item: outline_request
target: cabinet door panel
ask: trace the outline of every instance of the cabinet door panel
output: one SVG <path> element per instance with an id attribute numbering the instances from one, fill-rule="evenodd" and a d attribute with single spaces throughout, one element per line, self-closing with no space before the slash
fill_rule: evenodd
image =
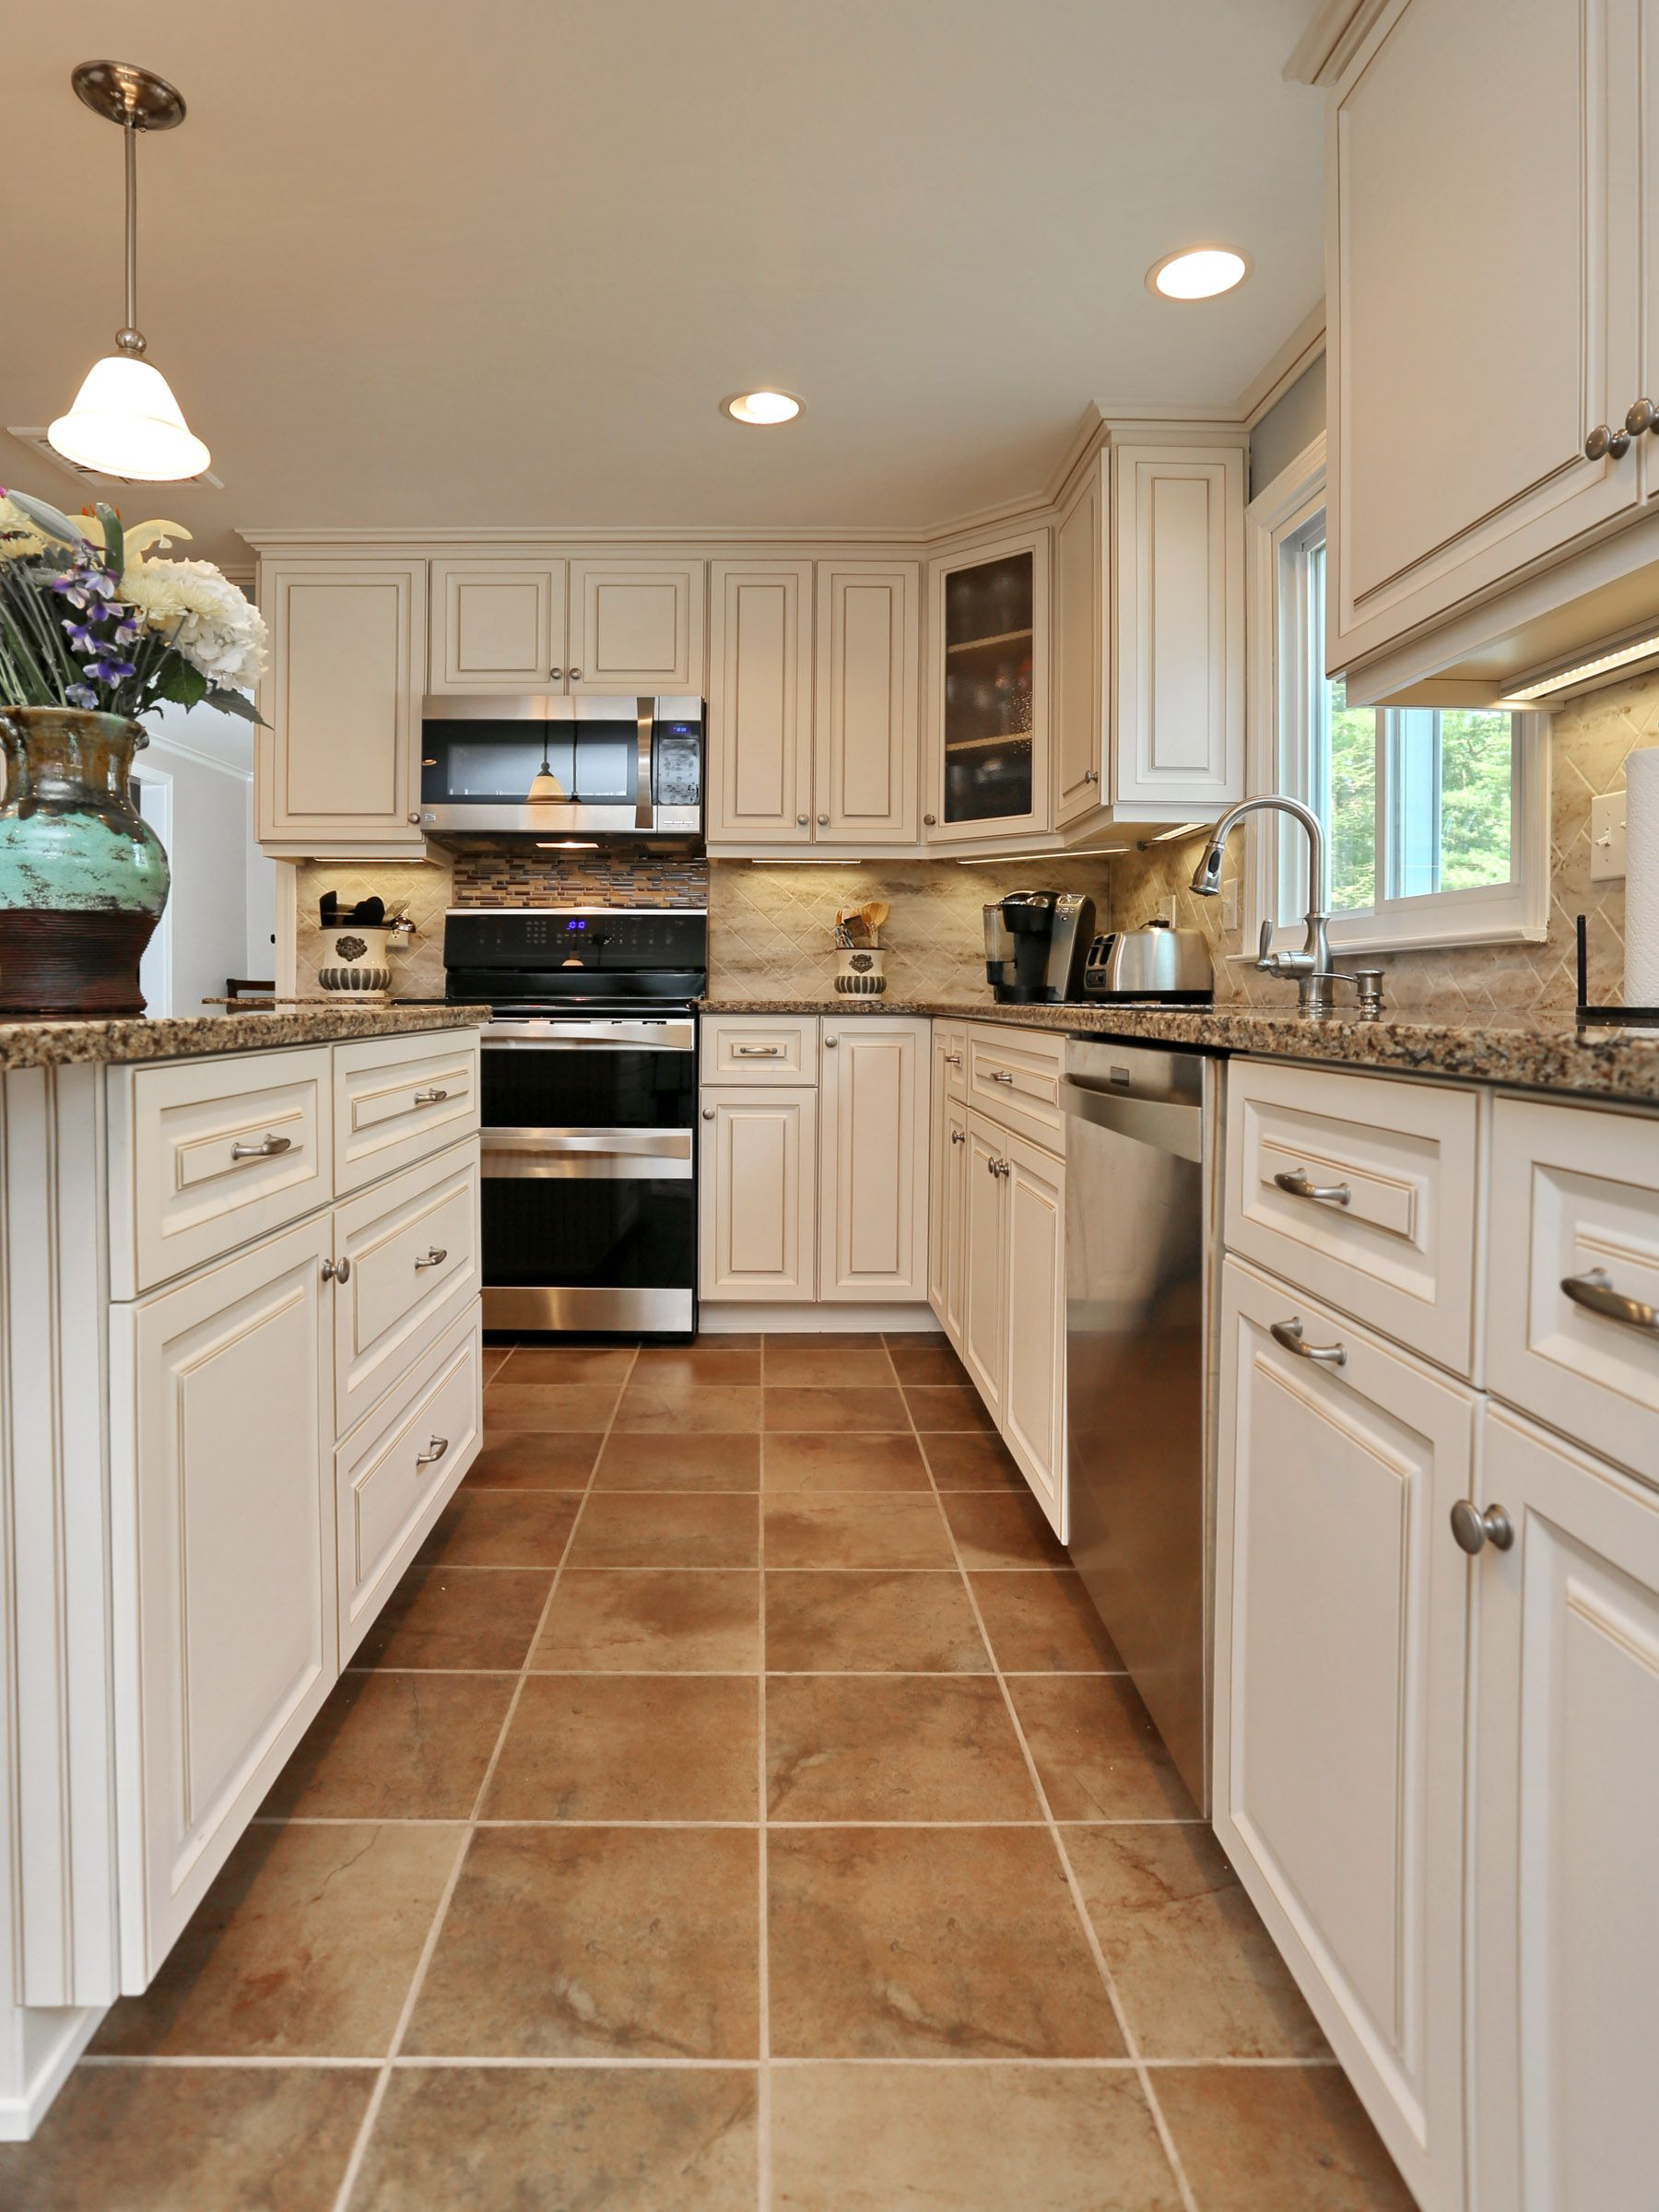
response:
<path id="1" fill-rule="evenodd" d="M 815 738 L 815 830 L 821 839 L 882 843 L 912 842 L 918 831 L 919 567 L 914 563 L 875 564 L 825 561 L 818 563 Z"/>
<path id="2" fill-rule="evenodd" d="M 1107 780 L 1109 759 L 1106 705 L 1110 681 L 1106 591 L 1109 570 L 1108 506 L 1109 454 L 1102 453 L 1081 485 L 1056 531 L 1053 579 L 1055 810 L 1061 828 L 1112 797 Z"/>
<path id="3" fill-rule="evenodd" d="M 263 692 L 267 726 L 256 733 L 257 816 L 261 842 L 286 853 L 423 852 L 423 839 L 409 817 L 418 807 L 420 700 L 425 678 L 425 564 L 294 563 L 265 564 L 260 594 L 272 634 L 271 667 Z"/>
<path id="4" fill-rule="evenodd" d="M 576 559 L 570 562 L 571 643 L 571 690 L 578 693 L 633 688 L 641 693 L 701 693 L 704 677 L 704 570 L 701 561 L 598 561 Z"/>
<path id="5" fill-rule="evenodd" d="M 1507 1512 L 1517 1536 L 1507 1553 L 1488 1548 L 1471 1564 L 1480 1608 L 1472 1799 L 1477 1809 L 1475 1945 L 1476 2173 L 1480 2203 L 1526 2212 L 1594 2212 L 1648 2200 L 1659 2158 L 1659 2112 L 1652 2093 L 1659 2059 L 1653 1992 L 1659 1983 L 1659 1885 L 1653 1877 L 1653 1841 L 1659 1833 L 1659 1496 L 1496 1407 L 1488 1414 L 1483 1497 Z"/>
<path id="6" fill-rule="evenodd" d="M 702 1298 L 809 1302 L 817 1297 L 817 1232 L 818 1093 L 815 1088 L 704 1088 L 700 1124 L 700 1293 Z"/>
<path id="7" fill-rule="evenodd" d="M 541 693 L 562 691 L 566 650 L 566 565 L 562 560 L 532 563 L 437 559 L 431 569 L 432 636 L 429 688 L 435 693 L 488 692 Z"/>
<path id="8" fill-rule="evenodd" d="M 746 565 L 716 561 L 711 571 L 709 837 L 806 844 L 812 837 L 813 574 L 811 562 Z"/>
<path id="9" fill-rule="evenodd" d="M 112 1440 L 124 1988 L 142 1989 L 159 1966 L 324 1697 L 336 1674 L 333 1504 L 326 1473 L 332 1430 L 323 1269 L 330 1224 L 323 1215 L 135 1307 L 112 1310 L 112 1400 L 133 1407 L 131 1432 Z"/>
<path id="10" fill-rule="evenodd" d="M 999 1166 L 1007 1139 L 995 1125 L 971 1112 L 967 1116 L 965 1194 L 963 1207 L 963 1284 L 959 1352 L 988 1409 L 1000 1420 L 1004 1399 L 1004 1365 L 1006 1349 L 1006 1202 Z"/>
<path id="11" fill-rule="evenodd" d="M 1395 0 L 1332 96 L 1328 168 L 1332 571 L 1327 659 L 1339 669 L 1635 503 L 1640 455 L 1586 460 L 1583 442 L 1595 424 L 1619 424 L 1639 390 L 1638 11 L 1632 0 L 1559 0 L 1517 10 L 1502 0 Z M 1525 300 L 1529 343 L 1514 346 L 1514 302 Z M 1545 115 L 1548 130 L 1529 130 L 1519 119 Z"/>
<path id="12" fill-rule="evenodd" d="M 1047 530 L 1010 537 L 929 562 L 929 641 L 930 843 L 967 842 L 1019 831 L 1041 833 L 1049 829 L 1050 750 L 1050 547 Z"/>
<path id="13" fill-rule="evenodd" d="M 1428 2212 L 1462 2205 L 1462 1867 L 1466 1578 L 1446 1516 L 1470 1486 L 1476 1398 L 1326 1309 L 1229 1259 L 1224 1270 L 1218 1506 L 1215 1829 L 1398 2164 Z M 1271 1328 L 1298 1320 L 1308 1346 L 1344 1349 L 1341 1366 L 1317 1364 L 1275 1339 Z"/>
<path id="14" fill-rule="evenodd" d="M 944 1201 L 945 1209 L 941 1322 L 949 1341 L 961 1356 L 965 1340 L 967 1205 L 970 1159 L 967 1109 L 955 1099 L 947 1100 Z"/>
<path id="15" fill-rule="evenodd" d="M 918 1019 L 862 1018 L 822 1024 L 819 1297 L 824 1300 L 922 1300 L 926 1295 L 928 1021 Z"/>
<path id="16" fill-rule="evenodd" d="M 1068 1538 L 1065 1418 L 1065 1202 L 1064 1163 L 1018 1137 L 1006 1139 L 1007 1205 L 1006 1295 L 1008 1324 L 1002 1422 L 1003 1437 L 1061 1542 Z"/>

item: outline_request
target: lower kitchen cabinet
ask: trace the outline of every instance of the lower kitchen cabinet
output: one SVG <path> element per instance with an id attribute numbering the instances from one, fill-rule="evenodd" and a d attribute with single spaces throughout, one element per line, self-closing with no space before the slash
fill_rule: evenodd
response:
<path id="1" fill-rule="evenodd" d="M 324 1212 L 145 1301 L 112 1310 L 112 1499 L 122 1987 L 145 1988 L 334 1683 L 337 1663 L 333 1482 L 333 1321 L 322 1268 L 331 1253 L 331 1218 Z"/>
<path id="2" fill-rule="evenodd" d="M 1478 1397 L 1353 1322 L 1229 1258 L 1224 1267 L 1217 1524 L 1215 1830 L 1424 2212 L 1464 2206 L 1463 1868 L 1468 1567 L 1447 1525 L 1451 1506 L 1471 1491 Z"/>
<path id="3" fill-rule="evenodd" d="M 1059 1538 L 1068 1537 L 1065 1440 L 1065 1200 L 1064 1164 L 1024 1139 L 1009 1135 L 1005 1141 L 1006 1343 L 1001 1434 Z"/>
<path id="4" fill-rule="evenodd" d="M 927 1296 L 929 1023 L 926 1019 L 853 1018 L 822 1022 L 820 1076 L 819 1215 L 818 1297 L 826 1302 L 918 1301 Z"/>
<path id="5" fill-rule="evenodd" d="M 1475 2202 L 1486 2212 L 1603 2212 L 1653 2203 L 1659 2156 L 1659 2035 L 1653 1997 L 1659 1982 L 1659 1888 L 1653 1863 L 1659 1829 L 1659 1495 L 1496 1406 L 1487 1419 L 1482 1502 L 1501 1508 L 1515 1534 L 1507 1550 L 1488 1543 L 1470 1565 L 1477 1620 L 1471 1805 L 1475 1806 L 1473 2040 Z"/>
<path id="6" fill-rule="evenodd" d="M 756 1082 L 752 1087 L 705 1088 L 701 1095 L 700 1131 L 700 1294 L 704 1299 L 809 1303 L 817 1298 L 817 1177 L 818 1099 L 816 1086 L 777 1087 Z"/>
<path id="7" fill-rule="evenodd" d="M 966 1160 L 961 1205 L 962 1282 L 959 1355 L 987 1409 L 1001 1424 L 1006 1358 L 1006 1265 L 1007 1209 L 1002 1186 L 1004 1133 L 971 1112 L 966 1116 Z"/>

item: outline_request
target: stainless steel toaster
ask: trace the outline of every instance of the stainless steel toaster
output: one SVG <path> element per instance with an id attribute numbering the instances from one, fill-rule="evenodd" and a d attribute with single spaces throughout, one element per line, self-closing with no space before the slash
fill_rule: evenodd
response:
<path id="1" fill-rule="evenodd" d="M 1177 929 L 1163 922 L 1153 922 L 1144 928 L 1097 935 L 1090 946 L 1083 972 L 1083 994 L 1088 1000 L 1149 1000 L 1171 1003 L 1209 1003 L 1214 997 L 1214 974 L 1207 938 L 1200 931 Z"/>

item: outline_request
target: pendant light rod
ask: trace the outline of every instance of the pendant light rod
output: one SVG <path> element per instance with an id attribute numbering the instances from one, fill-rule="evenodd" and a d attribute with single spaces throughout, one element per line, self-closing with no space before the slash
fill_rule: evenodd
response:
<path id="1" fill-rule="evenodd" d="M 137 234 L 136 126 L 129 114 L 124 124 L 124 162 L 125 214 L 124 254 L 125 324 L 115 338 L 118 349 L 140 356 L 146 351 L 146 340 L 137 327 Z"/>

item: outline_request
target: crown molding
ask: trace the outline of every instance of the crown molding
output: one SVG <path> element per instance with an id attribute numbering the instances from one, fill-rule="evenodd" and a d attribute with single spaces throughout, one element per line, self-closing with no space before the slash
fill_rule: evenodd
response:
<path id="1" fill-rule="evenodd" d="M 1324 88 L 1340 76 L 1387 5 L 1387 0 L 1323 0 L 1282 69 L 1283 80 Z"/>
<path id="2" fill-rule="evenodd" d="M 1323 299 L 1269 359 L 1241 395 L 1237 404 L 1239 415 L 1247 429 L 1253 429 L 1326 349 L 1326 307 Z"/>

